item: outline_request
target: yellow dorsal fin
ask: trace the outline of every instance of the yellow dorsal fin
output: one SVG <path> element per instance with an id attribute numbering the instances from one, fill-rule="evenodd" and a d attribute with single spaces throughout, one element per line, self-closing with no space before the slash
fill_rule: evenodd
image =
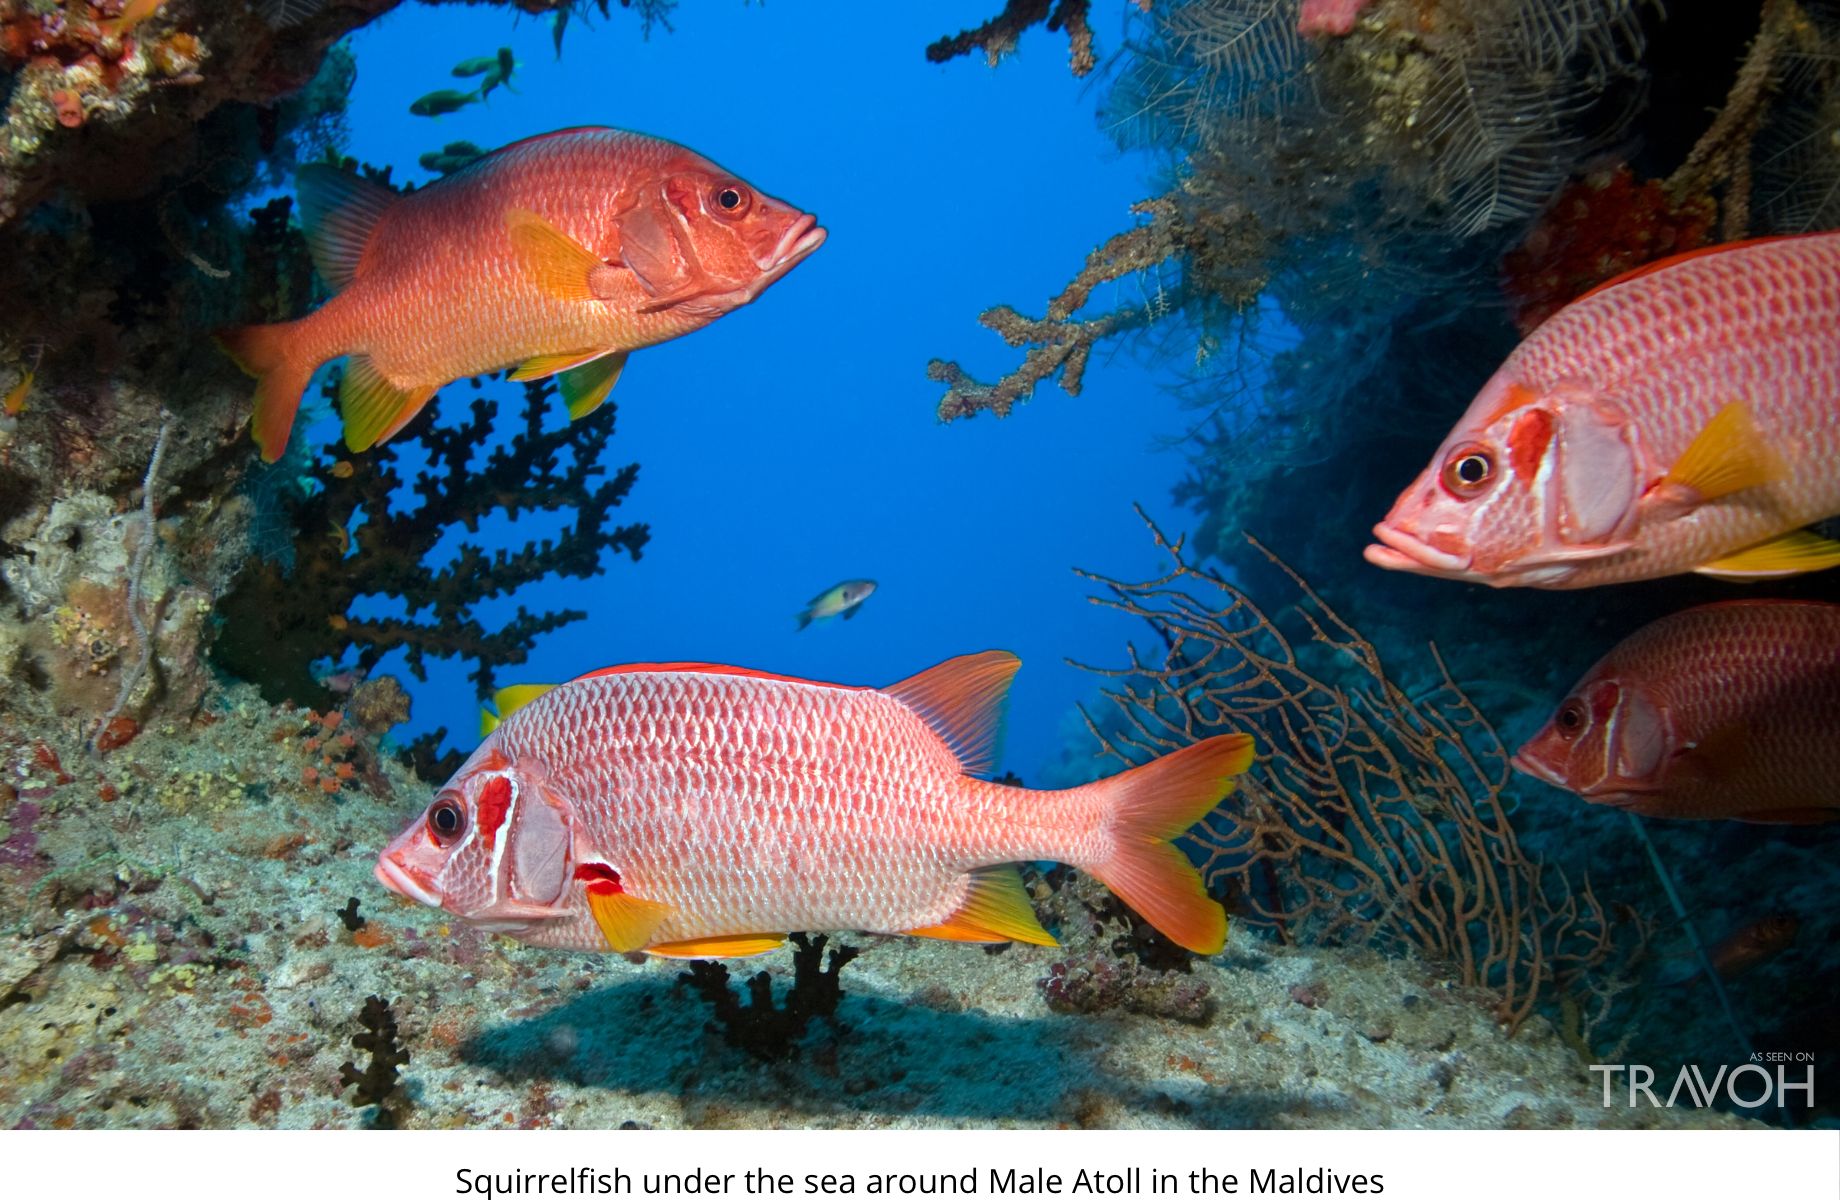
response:
<path id="1" fill-rule="evenodd" d="M 1735 401 L 1724 406 L 1704 427 L 1668 473 L 1664 482 L 1691 490 L 1698 501 L 1704 502 L 1781 479 L 1786 473 L 1782 463 L 1757 430 L 1746 403 Z"/>
<path id="2" fill-rule="evenodd" d="M 961 769 L 969 775 L 988 772 L 995 763 L 1002 729 L 1003 708 L 1011 682 L 1021 660 L 1006 651 L 987 651 L 950 659 L 912 677 L 881 689 L 921 715 L 956 755 Z"/>
<path id="3" fill-rule="evenodd" d="M 435 394 L 437 387 L 399 388 L 382 375 L 368 356 L 355 354 L 348 357 L 340 387 L 339 402 L 346 446 L 354 452 L 362 452 L 392 436 L 408 423 Z"/>
<path id="4" fill-rule="evenodd" d="M 787 936 L 783 934 L 739 934 L 663 943 L 646 947 L 645 953 L 655 956 L 673 958 L 704 958 L 749 957 L 770 952 L 784 945 Z"/>
<path id="5" fill-rule="evenodd" d="M 979 869 L 970 873 L 968 889 L 964 903 L 942 924 L 907 930 L 911 935 L 948 940 L 988 943 L 1018 941 L 1036 945 L 1055 946 L 1060 943 L 1039 924 L 1015 866 L 1003 864 Z"/>
<path id="6" fill-rule="evenodd" d="M 561 374 L 558 384 L 572 420 L 579 420 L 595 410 L 602 404 L 620 377 L 628 357 L 626 352 L 616 352 L 593 360 Z"/>
<path id="7" fill-rule="evenodd" d="M 1697 573 L 1739 581 L 1787 576 L 1830 568 L 1840 564 L 1840 543 L 1822 537 L 1806 530 L 1796 530 L 1696 568 Z"/>
<path id="8" fill-rule="evenodd" d="M 534 356 L 520 364 L 508 377 L 510 381 L 519 382 L 546 378 L 578 367 L 604 355 L 606 351 L 589 349 Z"/>
<path id="9" fill-rule="evenodd" d="M 518 684 L 500 688 L 494 693 L 492 709 L 482 707 L 480 727 L 482 737 L 492 732 L 505 718 L 543 694 L 557 686 L 553 684 Z"/>
<path id="10" fill-rule="evenodd" d="M 646 948 L 658 926 L 674 911 L 669 905 L 639 899 L 627 893 L 611 891 L 609 885 L 590 885 L 586 891 L 590 912 L 612 950 L 624 953 Z"/>
<path id="11" fill-rule="evenodd" d="M 606 265 L 598 256 L 539 215 L 527 209 L 511 208 L 505 214 L 504 220 L 514 249 L 527 276 L 546 295 L 561 301 L 591 301 L 599 299 L 591 282 Z"/>

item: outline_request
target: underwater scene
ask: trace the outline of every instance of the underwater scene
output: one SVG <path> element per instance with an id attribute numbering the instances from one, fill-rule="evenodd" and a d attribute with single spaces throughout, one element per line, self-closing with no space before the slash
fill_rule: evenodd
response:
<path id="1" fill-rule="evenodd" d="M 1840 0 L 956 0 L 918 5 L 660 0 L 0 0 L 0 1128 L 1840 1128 L 1840 916 Z"/>

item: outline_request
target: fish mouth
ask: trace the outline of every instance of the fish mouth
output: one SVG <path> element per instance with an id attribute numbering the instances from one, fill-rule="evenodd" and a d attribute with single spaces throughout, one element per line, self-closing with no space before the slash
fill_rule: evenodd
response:
<path id="1" fill-rule="evenodd" d="M 1572 790 L 1558 770 L 1528 755 L 1524 749 L 1510 757 L 1510 765 L 1514 770 L 1567 791 Z"/>
<path id="2" fill-rule="evenodd" d="M 764 262 L 757 259 L 757 265 L 767 274 L 767 283 L 783 275 L 822 245 L 827 237 L 827 231 L 817 225 L 817 218 L 811 214 L 803 214 L 789 226 Z"/>
<path id="3" fill-rule="evenodd" d="M 405 868 L 386 855 L 380 857 L 374 870 L 375 877 L 383 886 L 393 892 L 431 907 L 440 908 L 443 898 L 428 884 L 417 879 Z"/>
<path id="4" fill-rule="evenodd" d="M 1363 556 L 1369 563 L 1387 569 L 1444 577 L 1467 578 L 1472 575 L 1469 559 L 1439 550 L 1409 533 L 1383 522 L 1373 527 L 1373 532 L 1380 544 L 1371 544 L 1364 549 Z"/>

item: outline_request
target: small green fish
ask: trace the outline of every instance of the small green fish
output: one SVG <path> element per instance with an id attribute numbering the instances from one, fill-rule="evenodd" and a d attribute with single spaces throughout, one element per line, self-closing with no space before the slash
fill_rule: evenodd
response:
<path id="1" fill-rule="evenodd" d="M 467 78 L 484 74 L 499 63 L 499 56 L 493 55 L 466 59 L 455 65 L 452 70 L 452 75 L 457 78 Z"/>
<path id="2" fill-rule="evenodd" d="M 428 93 L 411 104 L 410 111 L 415 116 L 436 117 L 457 111 L 481 99 L 478 92 L 460 92 L 449 89 L 444 89 Z"/>
<path id="3" fill-rule="evenodd" d="M 419 158 L 419 163 L 424 169 L 446 175 L 451 174 L 471 164 L 486 153 L 484 149 L 468 141 L 449 142 L 441 150 L 424 153 Z"/>
<path id="4" fill-rule="evenodd" d="M 485 72 L 480 91 L 482 98 L 489 96 L 490 92 L 502 85 L 515 93 L 516 89 L 510 88 L 509 81 L 518 64 L 508 47 L 501 47 L 496 62 Z"/>
<path id="5" fill-rule="evenodd" d="M 797 615 L 800 631 L 816 620 L 839 616 L 846 620 L 854 616 L 861 604 L 876 590 L 877 584 L 872 580 L 847 580 L 828 589 L 812 599 L 804 610 Z"/>

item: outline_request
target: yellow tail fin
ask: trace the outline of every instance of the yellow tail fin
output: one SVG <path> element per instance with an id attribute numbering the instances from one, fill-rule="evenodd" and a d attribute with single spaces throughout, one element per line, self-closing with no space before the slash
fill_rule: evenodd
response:
<path id="1" fill-rule="evenodd" d="M 1254 756 L 1253 738 L 1242 733 L 1211 737 L 1105 781 L 1115 818 L 1115 844 L 1110 859 L 1087 868 L 1127 905 L 1174 942 L 1198 954 L 1212 955 L 1224 948 L 1227 916 L 1220 904 L 1207 896 L 1200 874 L 1171 840 L 1208 814 L 1234 787 L 1236 778 L 1250 766 Z"/>

